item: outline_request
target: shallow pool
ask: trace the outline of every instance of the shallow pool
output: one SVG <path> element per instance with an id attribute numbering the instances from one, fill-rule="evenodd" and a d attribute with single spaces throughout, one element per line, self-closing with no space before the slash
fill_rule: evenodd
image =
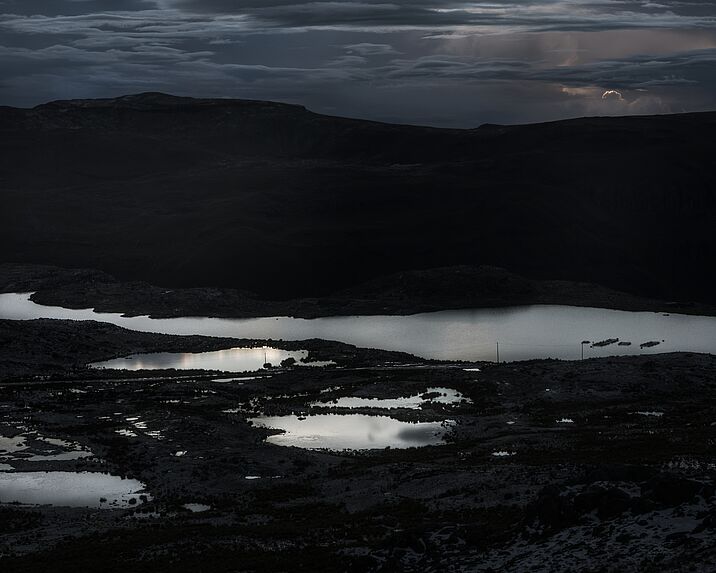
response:
<path id="1" fill-rule="evenodd" d="M 240 347 L 216 351 L 195 353 L 151 353 L 137 354 L 126 357 L 91 364 L 92 367 L 100 368 L 134 370 L 147 369 L 151 370 L 162 369 L 177 369 L 186 370 L 199 369 L 238 372 L 249 372 L 261 369 L 267 362 L 274 366 L 279 366 L 284 359 L 293 358 L 298 364 L 306 366 L 322 366 L 330 364 L 326 362 L 303 362 L 309 353 L 305 350 L 291 351 L 268 347 L 262 347 L 250 348 Z"/>
<path id="2" fill-rule="evenodd" d="M 61 506 L 102 508 L 109 509 L 124 508 L 139 504 L 150 497 L 145 492 L 145 485 L 135 479 L 125 479 L 118 476 L 93 472 L 39 471 L 35 472 L 16 472 L 0 473 L 0 503 L 18 502 L 22 504 L 43 505 L 47 504 Z"/>
<path id="3" fill-rule="evenodd" d="M 433 403 L 447 405 L 470 401 L 454 389 L 438 387 L 430 387 L 424 393 L 403 397 L 385 399 L 369 397 L 344 396 L 331 401 L 319 401 L 310 403 L 311 407 L 342 408 L 352 409 L 361 408 L 398 409 L 419 409 L 423 406 Z"/>
<path id="4" fill-rule="evenodd" d="M 292 446 L 308 449 L 353 450 L 381 449 L 389 447 L 400 449 L 442 444 L 446 433 L 450 429 L 451 422 L 405 422 L 386 416 L 374 416 L 355 414 L 324 414 L 304 416 L 289 415 L 285 416 L 262 416 L 249 419 L 257 427 L 281 430 L 285 433 L 270 435 L 266 441 L 273 444 L 283 446 Z"/>

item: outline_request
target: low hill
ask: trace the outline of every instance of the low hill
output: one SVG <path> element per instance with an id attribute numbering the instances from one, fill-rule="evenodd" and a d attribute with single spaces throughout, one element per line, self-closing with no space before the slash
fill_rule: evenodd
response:
<path id="1" fill-rule="evenodd" d="M 713 231 L 716 196 L 716 164 L 712 156 L 716 112 L 644 117 L 590 118 L 522 126 L 483 126 L 475 129 L 453 130 L 386 124 L 318 115 L 299 106 L 259 101 L 190 99 L 150 93 L 105 100 L 58 101 L 30 109 L 0 108 L 0 261 L 100 269 L 124 280 L 141 280 L 167 287 L 211 286 L 247 289 L 266 297 L 288 298 L 325 295 L 393 272 L 465 265 L 496 265 L 532 278 L 586 281 L 659 299 L 716 302 L 716 235 Z"/>

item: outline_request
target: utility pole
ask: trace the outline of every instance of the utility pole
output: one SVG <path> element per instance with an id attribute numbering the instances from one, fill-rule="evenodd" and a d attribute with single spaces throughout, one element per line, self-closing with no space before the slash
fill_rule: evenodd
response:
<path id="1" fill-rule="evenodd" d="M 581 360 L 584 360 L 584 345 L 586 344 L 590 344 L 590 341 L 588 340 L 583 340 L 581 343 Z"/>
<path id="2" fill-rule="evenodd" d="M 496 355 L 498 365 L 500 363 L 499 350 L 499 341 L 496 341 Z"/>

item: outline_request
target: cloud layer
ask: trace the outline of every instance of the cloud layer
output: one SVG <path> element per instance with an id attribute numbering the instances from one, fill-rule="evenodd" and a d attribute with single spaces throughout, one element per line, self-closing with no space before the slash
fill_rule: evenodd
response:
<path id="1" fill-rule="evenodd" d="M 262 98 L 302 103 L 315 111 L 384 120 L 468 127 L 483 122 L 540 121 L 587 114 L 655 113 L 716 108 L 716 3 L 703 1 L 557 0 L 461 2 L 444 0 L 299 2 L 292 0 L 0 0 L 0 104 L 27 106 L 58 98 L 110 96 L 157 89 L 184 95 Z"/>

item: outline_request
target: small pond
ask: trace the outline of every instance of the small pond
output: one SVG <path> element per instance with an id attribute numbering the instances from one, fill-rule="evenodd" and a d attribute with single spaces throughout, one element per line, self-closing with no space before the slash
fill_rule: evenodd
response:
<path id="1" fill-rule="evenodd" d="M 419 409 L 423 406 L 432 403 L 450 405 L 470 401 L 454 389 L 438 387 L 430 387 L 423 393 L 405 397 L 383 399 L 367 397 L 343 396 L 332 401 L 316 402 L 311 403 L 311 407 L 342 408 L 353 409 L 364 408 L 397 409 L 401 408 L 410 409 Z"/>
<path id="2" fill-rule="evenodd" d="M 308 355 L 306 350 L 290 351 L 269 347 L 258 347 L 252 348 L 238 347 L 217 351 L 194 353 L 153 353 L 137 354 L 126 357 L 91 364 L 92 367 L 98 368 L 132 370 L 148 370 L 167 369 L 190 370 L 198 369 L 237 372 L 249 372 L 262 369 L 267 362 L 274 366 L 279 366 L 284 359 L 293 358 L 297 364 L 305 366 L 324 366 L 333 363 L 325 362 L 303 362 Z"/>
<path id="3" fill-rule="evenodd" d="M 0 473 L 0 503 L 11 503 L 16 502 L 21 504 L 44 505 L 114 509 L 130 507 L 142 503 L 144 499 L 151 499 L 145 492 L 145 486 L 137 480 L 106 474 L 93 472 L 36 471 L 34 472 L 16 472 Z"/>
<path id="4" fill-rule="evenodd" d="M 269 436 L 266 441 L 273 444 L 283 446 L 293 446 L 306 449 L 354 450 L 382 449 L 387 447 L 400 449 L 443 444 L 445 435 L 450 429 L 450 422 L 405 422 L 386 416 L 375 416 L 355 414 L 322 414 L 303 416 L 290 415 L 282 416 L 262 416 L 249 419 L 256 427 L 280 430 L 284 433 Z"/>
<path id="5" fill-rule="evenodd" d="M 0 462 L 46 462 L 71 461 L 94 456 L 93 453 L 79 444 L 60 439 L 42 436 L 34 431 L 29 431 L 10 437 L 0 435 Z M 0 471 L 6 471 L 4 470 L 0 466 Z"/>

